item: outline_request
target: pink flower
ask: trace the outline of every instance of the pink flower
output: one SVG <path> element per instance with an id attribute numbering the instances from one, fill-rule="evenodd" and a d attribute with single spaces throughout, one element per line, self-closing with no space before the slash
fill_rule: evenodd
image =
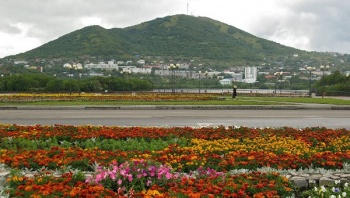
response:
<path id="1" fill-rule="evenodd" d="M 90 183 L 92 181 L 92 177 L 88 177 L 85 181 L 85 183 Z"/>
<path id="2" fill-rule="evenodd" d="M 128 174 L 127 177 L 128 177 L 128 181 L 131 182 L 132 182 L 133 178 L 132 174 Z"/>
<path id="3" fill-rule="evenodd" d="M 102 174 L 97 174 L 94 181 L 97 183 L 99 183 L 103 178 L 104 180 L 103 176 L 105 176 L 101 173 Z"/>
<path id="4" fill-rule="evenodd" d="M 172 178 L 172 174 L 168 172 L 167 172 L 165 176 L 167 179 L 171 179 Z"/>
<path id="5" fill-rule="evenodd" d="M 149 186 L 151 186 L 149 185 L 153 182 L 151 180 L 147 180 L 146 185 Z"/>
<path id="6" fill-rule="evenodd" d="M 118 186 L 121 186 L 122 184 L 122 180 L 120 178 L 117 182 Z"/>
<path id="7" fill-rule="evenodd" d="M 109 177 L 113 180 L 117 179 L 116 178 L 116 174 L 112 171 L 108 170 Z"/>
<path id="8" fill-rule="evenodd" d="M 125 176 L 126 172 L 125 170 L 121 170 L 120 173 L 120 175 Z"/>
<path id="9" fill-rule="evenodd" d="M 119 168 L 117 167 L 119 166 L 113 166 L 112 169 L 113 167 L 113 172 L 117 172 Z"/>

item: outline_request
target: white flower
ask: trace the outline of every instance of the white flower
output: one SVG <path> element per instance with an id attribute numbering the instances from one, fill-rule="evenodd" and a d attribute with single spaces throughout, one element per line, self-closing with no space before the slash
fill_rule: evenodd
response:
<path id="1" fill-rule="evenodd" d="M 347 188 L 349 184 L 348 183 L 347 181 L 344 185 L 345 188 Z"/>
<path id="2" fill-rule="evenodd" d="M 335 185 L 340 184 L 340 180 L 336 180 L 334 181 Z"/>
<path id="3" fill-rule="evenodd" d="M 328 190 L 323 186 L 322 185 L 320 191 L 322 192 L 326 192 Z"/>
<path id="4" fill-rule="evenodd" d="M 342 195 L 342 197 L 346 197 L 347 193 L 346 195 L 346 192 L 343 192 Z"/>
<path id="5" fill-rule="evenodd" d="M 336 196 L 335 195 L 331 195 L 330 198 L 336 198 Z"/>
<path id="6" fill-rule="evenodd" d="M 314 187 L 314 191 L 318 191 L 317 187 Z"/>

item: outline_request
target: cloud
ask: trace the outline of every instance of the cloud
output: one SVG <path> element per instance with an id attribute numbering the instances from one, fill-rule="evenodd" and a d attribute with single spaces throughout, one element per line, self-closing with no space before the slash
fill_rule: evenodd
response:
<path id="1" fill-rule="evenodd" d="M 112 0 L 101 0 L 97 1 L 93 0 L 76 0 L 72 1 L 68 0 L 52 0 L 48 1 L 38 0 L 33 0 L 29 1 L 25 0 L 18 0 L 14 1 L 0 0 L 1 4 L 6 5 L 0 8 L 1 15 L 0 22 L 3 25 L 7 25 L 8 28 L 12 27 L 7 24 L 20 23 L 30 25 L 32 25 L 28 32 L 28 36 L 39 37 L 45 40 L 53 37 L 52 35 L 58 36 L 84 27 L 86 25 L 95 25 L 96 21 L 100 25 L 106 25 L 106 28 L 117 27 L 122 27 L 143 22 L 146 20 L 150 20 L 161 15 L 165 15 L 167 12 L 166 7 L 174 9 L 174 4 L 164 0 L 158 1 L 160 0 L 136 0 L 132 1 L 126 0 L 120 0 L 116 1 Z M 87 19 L 95 19 L 87 23 Z"/>
<path id="2" fill-rule="evenodd" d="M 298 48 L 315 51 L 336 51 L 345 53 L 349 53 L 349 48 L 345 46 L 350 45 L 350 35 L 346 34 L 350 31 L 350 22 L 346 20 L 350 17 L 350 1 L 332 0 L 317 1 L 315 0 L 300 0 L 298 1 L 283 1 L 277 6 L 284 11 L 282 11 L 260 16 L 251 23 L 250 29 L 257 34 L 267 39 L 272 40 Z"/>

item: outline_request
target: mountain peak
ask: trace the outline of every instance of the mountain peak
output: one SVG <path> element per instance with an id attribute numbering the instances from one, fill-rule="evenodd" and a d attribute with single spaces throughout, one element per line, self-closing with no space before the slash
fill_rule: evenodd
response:
<path id="1" fill-rule="evenodd" d="M 301 53 L 301 51 L 293 48 L 284 46 L 264 39 L 259 38 L 227 24 L 205 17 L 198 17 L 180 14 L 159 18 L 136 25 L 121 29 L 119 28 L 106 29 L 97 25 L 88 26 L 65 35 L 55 40 L 49 42 L 39 47 L 19 55 L 18 56 L 25 59 L 44 58 L 56 58 L 69 57 L 71 58 L 83 56 L 99 57 L 132 58 L 136 54 L 146 56 L 169 57 L 173 59 L 197 59 L 209 64 L 223 64 L 227 65 L 238 64 L 256 64 L 271 56 L 281 56 L 288 54 Z"/>

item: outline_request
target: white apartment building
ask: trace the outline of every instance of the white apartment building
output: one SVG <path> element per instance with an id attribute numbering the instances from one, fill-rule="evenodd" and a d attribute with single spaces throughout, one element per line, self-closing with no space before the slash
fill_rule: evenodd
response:
<path id="1" fill-rule="evenodd" d="M 257 67 L 245 67 L 245 77 L 244 82 L 247 83 L 252 83 L 256 82 L 257 78 Z"/>
<path id="2" fill-rule="evenodd" d="M 232 85 L 232 79 L 231 79 L 225 78 L 227 79 L 223 79 L 218 82 L 222 85 Z"/>
<path id="3" fill-rule="evenodd" d="M 135 66 L 120 66 L 120 67 L 123 73 L 124 72 L 138 73 L 145 74 L 151 74 L 152 70 L 151 68 L 139 68 Z"/>
<path id="4" fill-rule="evenodd" d="M 92 63 L 86 64 L 84 66 L 85 69 L 98 69 L 111 70 L 115 69 L 117 70 L 119 69 L 118 64 L 114 63 L 113 59 L 112 61 L 108 61 L 107 65 L 105 62 L 100 62 L 97 64 Z"/>

